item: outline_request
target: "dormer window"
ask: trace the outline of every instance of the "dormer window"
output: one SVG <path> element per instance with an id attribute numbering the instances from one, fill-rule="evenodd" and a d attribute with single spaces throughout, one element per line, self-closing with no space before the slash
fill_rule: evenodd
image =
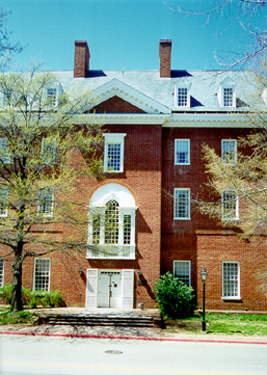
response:
<path id="1" fill-rule="evenodd" d="M 189 81 L 187 80 L 181 80 L 176 83 L 175 90 L 175 107 L 183 108 L 187 108 L 190 107 L 190 89 L 191 85 Z"/>
<path id="2" fill-rule="evenodd" d="M 218 99 L 221 107 L 228 107 L 226 108 L 236 107 L 236 83 L 232 80 L 229 78 L 227 78 L 220 84 L 218 94 Z"/>
<path id="3" fill-rule="evenodd" d="M 56 107 L 58 103 L 58 99 L 57 90 L 56 88 L 48 88 L 47 91 L 47 101 L 49 106 Z"/>

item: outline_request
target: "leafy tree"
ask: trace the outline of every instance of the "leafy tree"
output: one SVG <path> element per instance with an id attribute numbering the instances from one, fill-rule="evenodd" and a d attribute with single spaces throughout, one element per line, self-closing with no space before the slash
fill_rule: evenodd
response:
<path id="1" fill-rule="evenodd" d="M 17 311 L 22 309 L 21 297 L 22 265 L 26 257 L 38 257 L 58 250 L 68 252 L 78 251 L 86 247 L 88 222 L 86 203 L 74 196 L 80 188 L 79 182 L 84 178 L 101 174 L 102 168 L 102 162 L 97 151 L 102 144 L 101 124 L 89 123 L 83 114 L 87 109 L 89 101 L 88 93 L 72 92 L 68 98 L 64 95 L 60 95 L 60 87 L 54 76 L 47 72 L 39 72 L 33 68 L 30 72 L 18 74 L 1 74 L 0 79 L 1 104 L 0 113 L 0 242 L 5 256 L 14 254 L 13 275 L 12 310 Z M 63 239 L 54 236 L 46 230 L 53 222 L 70 227 Z"/>

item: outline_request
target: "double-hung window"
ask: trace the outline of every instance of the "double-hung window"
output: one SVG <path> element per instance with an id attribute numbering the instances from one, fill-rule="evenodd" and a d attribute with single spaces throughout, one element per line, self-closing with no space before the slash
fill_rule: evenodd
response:
<path id="1" fill-rule="evenodd" d="M 4 187 L 0 187 L 0 217 L 6 217 L 8 213 L 7 207 L 8 197 L 8 188 Z"/>
<path id="2" fill-rule="evenodd" d="M 223 191 L 222 194 L 222 219 L 225 220 L 237 220 L 238 218 L 238 200 L 236 192 L 233 190 L 229 190 L 231 191 Z"/>
<path id="3" fill-rule="evenodd" d="M 175 165 L 189 165 L 190 163 L 190 140 L 188 139 L 175 139 Z"/>
<path id="4" fill-rule="evenodd" d="M 0 287 L 3 287 L 4 283 L 4 259 L 0 257 Z"/>
<path id="5" fill-rule="evenodd" d="M 237 141 L 235 140 L 229 140 L 223 139 L 221 143 L 222 161 L 226 164 L 232 164 L 236 163 L 237 159 Z"/>
<path id="6" fill-rule="evenodd" d="M 179 261 L 175 260 L 173 263 L 173 273 L 174 277 L 176 277 L 181 281 L 188 286 L 191 286 L 191 262 L 189 261 Z"/>
<path id="7" fill-rule="evenodd" d="M 174 219 L 184 220 L 186 219 L 190 219 L 190 189 L 181 188 L 178 188 L 174 189 Z"/>
<path id="8" fill-rule="evenodd" d="M 33 290 L 44 291 L 49 291 L 50 287 L 50 259 L 35 258 L 34 265 L 34 275 Z"/>
<path id="9" fill-rule="evenodd" d="M 222 265 L 222 298 L 225 299 L 229 299 L 240 298 L 240 267 L 239 262 L 223 262 Z"/>
<path id="10" fill-rule="evenodd" d="M 232 107 L 236 107 L 236 84 L 232 79 L 228 77 L 221 82 L 219 86 L 218 95 L 218 99 L 221 107 L 231 108 Z"/>
<path id="11" fill-rule="evenodd" d="M 7 164 L 11 163 L 10 162 L 10 154 L 8 146 L 8 139 L 6 138 L 0 138 L 0 163 Z"/>
<path id="12" fill-rule="evenodd" d="M 114 173 L 123 172 L 124 170 L 124 139 L 126 135 L 125 133 L 104 133 L 105 140 L 104 153 L 104 171 L 107 172 L 116 172 Z"/>
<path id="13" fill-rule="evenodd" d="M 53 202 L 54 192 L 54 188 L 48 187 L 47 187 L 39 190 L 38 199 L 38 214 L 45 217 L 51 217 L 53 214 Z"/>
<path id="14" fill-rule="evenodd" d="M 55 162 L 56 152 L 56 140 L 54 139 L 46 138 L 42 138 L 41 153 L 41 155 L 43 163 L 48 164 L 52 164 Z"/>

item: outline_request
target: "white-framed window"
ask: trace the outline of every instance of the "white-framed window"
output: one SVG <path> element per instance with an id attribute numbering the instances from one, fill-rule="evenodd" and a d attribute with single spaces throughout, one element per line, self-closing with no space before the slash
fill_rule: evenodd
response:
<path id="1" fill-rule="evenodd" d="M 190 139 L 175 139 L 175 165 L 189 165 L 190 163 Z"/>
<path id="2" fill-rule="evenodd" d="M 0 257 L 0 287 L 3 287 L 4 285 L 4 258 Z"/>
<path id="3" fill-rule="evenodd" d="M 34 261 L 34 271 L 33 290 L 36 291 L 49 291 L 50 289 L 50 259 L 48 258 L 35 258 Z"/>
<path id="4" fill-rule="evenodd" d="M 240 266 L 239 262 L 222 262 L 222 298 L 225 299 L 235 299 L 233 298 L 239 299 L 240 297 Z"/>
<path id="5" fill-rule="evenodd" d="M 46 187 L 39 190 L 38 197 L 38 214 L 42 216 L 49 217 L 51 217 L 53 214 L 53 202 L 54 192 L 54 188 L 50 187 Z"/>
<path id="6" fill-rule="evenodd" d="M 0 217 L 7 217 L 8 211 L 7 207 L 8 193 L 8 188 L 4 187 L 0 187 Z"/>
<path id="7" fill-rule="evenodd" d="M 42 138 L 41 152 L 42 160 L 45 164 L 52 164 L 55 162 L 56 152 L 56 141 L 55 139 L 47 138 Z"/>
<path id="8" fill-rule="evenodd" d="M 123 172 L 124 170 L 124 139 L 126 135 L 125 133 L 104 133 L 105 140 L 104 153 L 104 171 L 107 172 Z"/>
<path id="9" fill-rule="evenodd" d="M 174 277 L 176 277 L 181 281 L 188 286 L 191 286 L 191 261 L 180 261 L 177 260 L 173 261 L 173 273 Z"/>
<path id="10" fill-rule="evenodd" d="M 180 108 L 186 108 L 190 107 L 190 91 L 191 83 L 187 80 L 181 79 L 183 80 L 180 80 L 176 83 L 174 93 L 176 94 L 174 95 L 175 101 L 175 107 Z"/>
<path id="11" fill-rule="evenodd" d="M 227 79 L 223 80 L 219 86 L 218 95 L 218 99 L 221 107 L 226 107 L 230 108 L 232 107 L 236 107 L 236 83 L 230 78 L 225 78 Z"/>
<path id="12" fill-rule="evenodd" d="M 9 164 L 10 162 L 10 154 L 8 146 L 8 139 L 6 138 L 0 138 L 0 163 Z"/>
<path id="13" fill-rule="evenodd" d="M 89 209 L 89 226 L 88 247 L 87 258 L 122 258 L 135 259 L 135 216 L 136 212 L 135 201 L 130 192 L 124 187 L 117 184 L 107 184 L 97 190 L 91 199 Z"/>
<path id="14" fill-rule="evenodd" d="M 49 87 L 51 88 L 47 88 L 47 101 L 49 106 L 56 107 L 58 104 L 58 92 L 57 88 Z"/>
<path id="15" fill-rule="evenodd" d="M 174 219 L 185 220 L 191 219 L 190 218 L 190 189 L 186 188 L 175 188 L 174 191 Z"/>
<path id="16" fill-rule="evenodd" d="M 225 220 L 237 220 L 238 218 L 238 199 L 237 194 L 234 190 L 231 190 L 227 191 L 223 191 L 222 194 L 222 219 Z"/>
<path id="17" fill-rule="evenodd" d="M 222 160 L 225 164 L 233 164 L 237 162 L 237 140 L 227 139 L 223 139 L 221 142 L 221 146 Z"/>

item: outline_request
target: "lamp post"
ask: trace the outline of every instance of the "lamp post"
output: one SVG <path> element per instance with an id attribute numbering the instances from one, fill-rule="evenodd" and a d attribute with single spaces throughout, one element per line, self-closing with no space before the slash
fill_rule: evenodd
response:
<path id="1" fill-rule="evenodd" d="M 200 274 L 201 275 L 201 279 L 203 284 L 203 308 L 202 325 L 202 331 L 206 331 L 206 327 L 205 314 L 205 283 L 207 279 L 208 274 L 204 267 L 203 267 Z"/>

